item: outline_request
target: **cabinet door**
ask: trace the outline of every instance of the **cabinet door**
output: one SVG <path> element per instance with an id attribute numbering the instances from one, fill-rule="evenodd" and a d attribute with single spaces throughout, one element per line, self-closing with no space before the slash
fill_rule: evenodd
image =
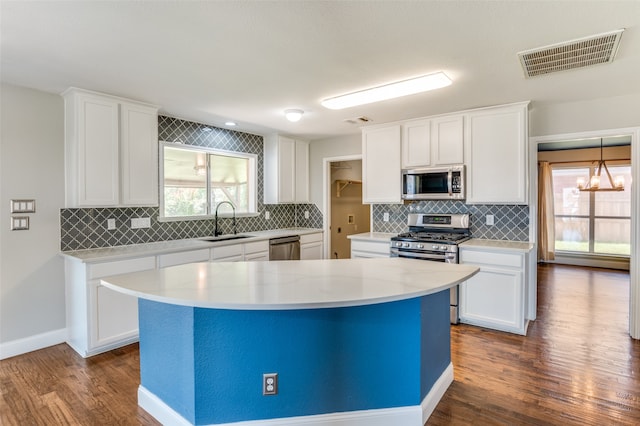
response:
<path id="1" fill-rule="evenodd" d="M 90 292 L 90 296 L 94 302 L 94 322 L 90 340 L 92 348 L 104 346 L 117 343 L 125 344 L 136 339 L 138 335 L 138 313 L 137 298 L 114 291 L 101 285 L 99 280 L 92 280 L 89 284 L 91 288 Z"/>
<path id="2" fill-rule="evenodd" d="M 500 108 L 470 113 L 468 121 L 468 140 L 466 150 L 468 154 L 467 163 L 467 203 L 472 204 L 527 204 L 527 121 L 526 117 L 527 107 L 522 105 L 515 107 Z"/>
<path id="3" fill-rule="evenodd" d="M 121 169 L 122 175 L 121 184 L 123 205 L 152 206 L 158 206 L 158 125 L 156 109 L 134 104 L 121 103 Z"/>
<path id="4" fill-rule="evenodd" d="M 367 204 L 376 203 L 401 203 L 401 135 L 400 124 L 386 127 L 371 129 L 363 129 L 363 203 Z"/>
<path id="5" fill-rule="evenodd" d="M 245 255 L 244 260 L 247 261 L 269 261 L 269 252 L 267 251 L 265 252 L 260 252 L 252 253 Z"/>
<path id="6" fill-rule="evenodd" d="M 432 133 L 433 165 L 441 165 L 462 164 L 464 161 L 463 151 L 464 147 L 464 117 L 460 115 L 437 118 L 432 120 Z"/>
<path id="7" fill-rule="evenodd" d="M 295 203 L 309 203 L 309 143 L 305 141 L 295 141 Z"/>
<path id="8" fill-rule="evenodd" d="M 300 260 L 315 259 L 323 259 L 323 242 L 314 242 L 312 243 L 302 244 L 300 247 Z"/>
<path id="9" fill-rule="evenodd" d="M 278 202 L 283 203 L 293 203 L 295 199 L 295 142 L 292 138 L 280 137 L 278 145 Z"/>
<path id="10" fill-rule="evenodd" d="M 127 344 L 136 340 L 138 335 L 138 310 L 136 297 L 114 291 L 100 284 L 100 278 L 106 276 L 154 269 L 156 264 L 156 257 L 146 257 L 119 261 L 94 264 L 89 266 L 88 277 L 89 294 L 88 307 L 90 321 L 89 328 L 89 347 L 87 353 L 92 354 Z"/>
<path id="11" fill-rule="evenodd" d="M 419 120 L 406 123 L 402 125 L 402 168 L 405 169 L 409 168 L 431 166 L 431 141 L 430 120 Z"/>
<path id="12" fill-rule="evenodd" d="M 482 326 L 494 329 L 524 334 L 523 295 L 523 271 L 484 265 L 477 265 L 481 268 L 479 273 L 460 285 L 460 320 L 465 323 Z"/>
<path id="13" fill-rule="evenodd" d="M 77 151 L 78 155 L 75 166 L 78 170 L 77 181 L 77 206 L 114 206 L 119 204 L 119 111 L 118 102 L 105 98 L 82 94 L 77 97 L 76 111 Z"/>

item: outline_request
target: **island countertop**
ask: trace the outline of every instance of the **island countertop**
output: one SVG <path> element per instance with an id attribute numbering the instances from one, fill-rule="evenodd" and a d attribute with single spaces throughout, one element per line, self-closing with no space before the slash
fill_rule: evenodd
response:
<path id="1" fill-rule="evenodd" d="M 452 287 L 476 274 L 480 268 L 475 266 L 429 262 L 417 262 L 413 259 L 397 258 L 379 258 L 372 259 L 299 260 L 291 261 L 218 263 L 214 262 L 193 263 L 160 269 L 106 277 L 101 280 L 103 285 L 119 292 L 154 301 L 191 307 L 243 310 L 281 310 L 329 308 L 368 305 L 408 299 L 433 294 Z"/>

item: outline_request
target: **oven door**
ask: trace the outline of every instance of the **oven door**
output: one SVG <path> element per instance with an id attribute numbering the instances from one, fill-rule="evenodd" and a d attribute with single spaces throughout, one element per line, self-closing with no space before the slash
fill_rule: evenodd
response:
<path id="1" fill-rule="evenodd" d="M 432 252 L 426 251 L 405 250 L 394 247 L 391 247 L 390 252 L 390 257 L 400 257 L 416 259 L 449 263 L 457 263 L 457 255 L 453 253 Z M 459 286 L 455 286 L 450 289 L 450 324 L 459 324 L 459 296 L 458 294 Z"/>

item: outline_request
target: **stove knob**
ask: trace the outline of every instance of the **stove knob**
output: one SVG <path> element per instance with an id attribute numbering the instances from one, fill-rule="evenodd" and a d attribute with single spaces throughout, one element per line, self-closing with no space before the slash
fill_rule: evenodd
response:
<path id="1" fill-rule="evenodd" d="M 445 251 L 447 250 L 447 246 L 445 245 L 441 246 L 440 245 L 440 250 Z"/>
<path id="2" fill-rule="evenodd" d="M 396 242 L 395 245 L 397 247 L 402 247 L 402 243 L 400 242 Z"/>
<path id="3" fill-rule="evenodd" d="M 419 249 L 423 249 L 424 247 L 424 245 L 422 244 L 417 244 L 416 248 L 417 247 Z"/>
<path id="4" fill-rule="evenodd" d="M 407 248 L 410 247 L 410 243 L 405 243 L 404 242 L 403 247 Z"/>
<path id="5" fill-rule="evenodd" d="M 439 246 L 437 245 L 433 245 L 432 248 L 434 250 L 438 250 Z"/>

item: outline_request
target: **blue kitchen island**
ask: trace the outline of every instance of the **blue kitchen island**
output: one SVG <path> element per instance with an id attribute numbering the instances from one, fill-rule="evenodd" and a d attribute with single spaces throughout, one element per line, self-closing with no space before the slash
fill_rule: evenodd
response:
<path id="1" fill-rule="evenodd" d="M 423 425 L 452 381 L 453 371 L 450 356 L 449 289 L 478 272 L 478 267 L 396 258 L 376 259 L 314 260 L 271 262 L 197 263 L 103 278 L 102 284 L 115 290 L 139 297 L 140 349 L 141 382 L 138 394 L 138 404 L 164 424 L 205 425 L 235 424 L 250 425 Z M 277 394 L 263 396 L 263 374 L 277 373 Z"/>

